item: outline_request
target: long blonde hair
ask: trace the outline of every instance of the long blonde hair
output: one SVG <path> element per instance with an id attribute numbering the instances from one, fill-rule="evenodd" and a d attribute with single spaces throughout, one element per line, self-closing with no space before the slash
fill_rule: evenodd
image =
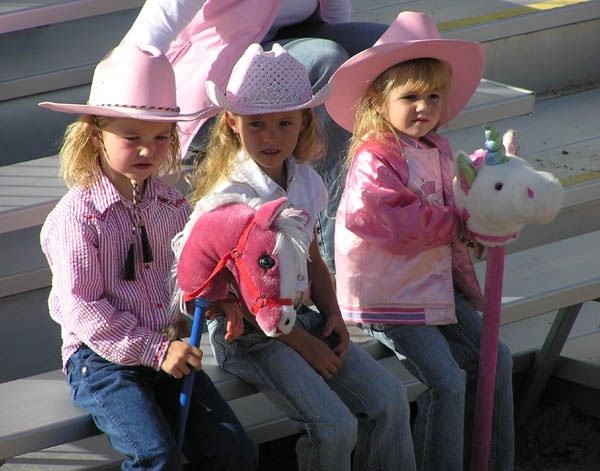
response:
<path id="1" fill-rule="evenodd" d="M 85 188 L 92 186 L 96 181 L 101 173 L 100 158 L 100 151 L 93 142 L 93 137 L 98 135 L 105 126 L 115 118 L 87 115 L 82 115 L 79 119 L 67 127 L 59 154 L 59 174 L 69 188 L 75 185 Z M 169 156 L 159 171 L 163 174 L 180 172 L 180 144 L 176 124 L 173 123 Z"/>
<path id="2" fill-rule="evenodd" d="M 241 141 L 228 124 L 225 112 L 221 112 L 212 128 L 209 142 L 205 153 L 199 156 L 195 171 L 187 179 L 191 189 L 187 199 L 193 204 L 205 196 L 219 183 L 227 179 L 233 168 L 234 163 L 241 148 Z M 301 162 L 319 159 L 325 154 L 326 146 L 317 117 L 312 109 L 302 109 L 303 122 L 296 146 L 293 152 L 294 157 Z M 234 113 L 228 112 L 235 117 Z"/>
<path id="3" fill-rule="evenodd" d="M 381 140 L 385 133 L 397 133 L 382 111 L 392 90 L 400 86 L 404 90 L 419 93 L 426 93 L 438 90 L 445 93 L 450 87 L 451 68 L 447 63 L 433 58 L 419 58 L 397 64 L 385 70 L 372 82 L 356 107 L 354 132 L 347 155 L 348 162 L 350 162 L 357 149 L 366 138 Z M 441 116 L 448 113 L 447 100 L 444 100 L 444 105 Z"/>

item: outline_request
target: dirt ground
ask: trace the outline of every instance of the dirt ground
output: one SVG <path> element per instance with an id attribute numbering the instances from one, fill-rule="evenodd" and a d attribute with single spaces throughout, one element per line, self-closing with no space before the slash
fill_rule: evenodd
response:
<path id="1" fill-rule="evenodd" d="M 516 440 L 515 471 L 600 471 L 600 419 L 580 413 L 567 404 L 559 402 L 543 401 L 537 408 L 534 414 L 525 427 L 516 429 Z M 261 456 L 260 471 L 296 471 L 294 448 L 297 435 L 261 445 Z"/>
<path id="2" fill-rule="evenodd" d="M 515 471 L 600 471 L 600 419 L 579 412 L 567 404 L 559 402 L 544 401 L 538 406 L 534 415 L 522 429 L 517 429 L 516 444 Z"/>

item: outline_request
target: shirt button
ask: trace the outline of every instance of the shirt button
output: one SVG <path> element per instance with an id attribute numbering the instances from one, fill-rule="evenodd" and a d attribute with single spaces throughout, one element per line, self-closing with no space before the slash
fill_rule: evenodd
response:
<path id="1" fill-rule="evenodd" d="M 161 307 L 162 309 L 162 304 L 161 303 L 157 303 L 156 306 L 156 307 L 160 309 Z"/>

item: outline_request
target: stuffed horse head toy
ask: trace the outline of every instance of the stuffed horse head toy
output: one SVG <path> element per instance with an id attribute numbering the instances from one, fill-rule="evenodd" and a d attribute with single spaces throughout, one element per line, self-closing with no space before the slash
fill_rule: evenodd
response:
<path id="1" fill-rule="evenodd" d="M 488 247 L 502 246 L 516 239 L 525 224 L 532 223 L 540 224 L 550 222 L 562 207 L 564 191 L 560 183 L 551 173 L 534 170 L 527 162 L 516 155 L 519 151 L 515 130 L 507 131 L 501 141 L 498 131 L 490 126 L 485 126 L 485 149 L 481 149 L 468 156 L 460 151 L 455 158 L 455 168 L 454 191 L 457 209 L 473 239 Z"/>
<path id="2" fill-rule="evenodd" d="M 309 237 L 305 230 L 308 219 L 307 214 L 290 206 L 286 197 L 262 204 L 257 200 L 249 200 L 239 195 L 228 195 L 208 211 L 198 210 L 198 205 L 174 249 L 178 260 L 176 267 L 177 282 L 183 303 L 198 297 L 213 301 L 227 299 L 234 280 L 239 288 L 241 296 L 260 327 L 269 337 L 289 333 L 294 326 L 297 307 L 307 286 L 307 264 Z"/>

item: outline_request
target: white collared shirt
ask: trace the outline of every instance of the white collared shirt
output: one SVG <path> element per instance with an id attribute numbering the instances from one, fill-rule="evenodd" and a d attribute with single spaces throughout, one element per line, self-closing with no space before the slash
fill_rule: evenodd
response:
<path id="1" fill-rule="evenodd" d="M 326 207 L 328 200 L 328 193 L 322 179 L 314 169 L 307 163 L 301 163 L 291 156 L 286 160 L 287 170 L 287 191 L 282 188 L 263 171 L 251 158 L 244 154 L 240 154 L 233 170 L 227 180 L 217 185 L 211 195 L 230 193 L 243 194 L 251 198 L 260 198 L 267 202 L 283 197 L 287 197 L 289 201 L 294 207 L 306 211 L 309 215 L 309 222 L 305 228 L 312 239 L 314 226 L 318 213 Z"/>

